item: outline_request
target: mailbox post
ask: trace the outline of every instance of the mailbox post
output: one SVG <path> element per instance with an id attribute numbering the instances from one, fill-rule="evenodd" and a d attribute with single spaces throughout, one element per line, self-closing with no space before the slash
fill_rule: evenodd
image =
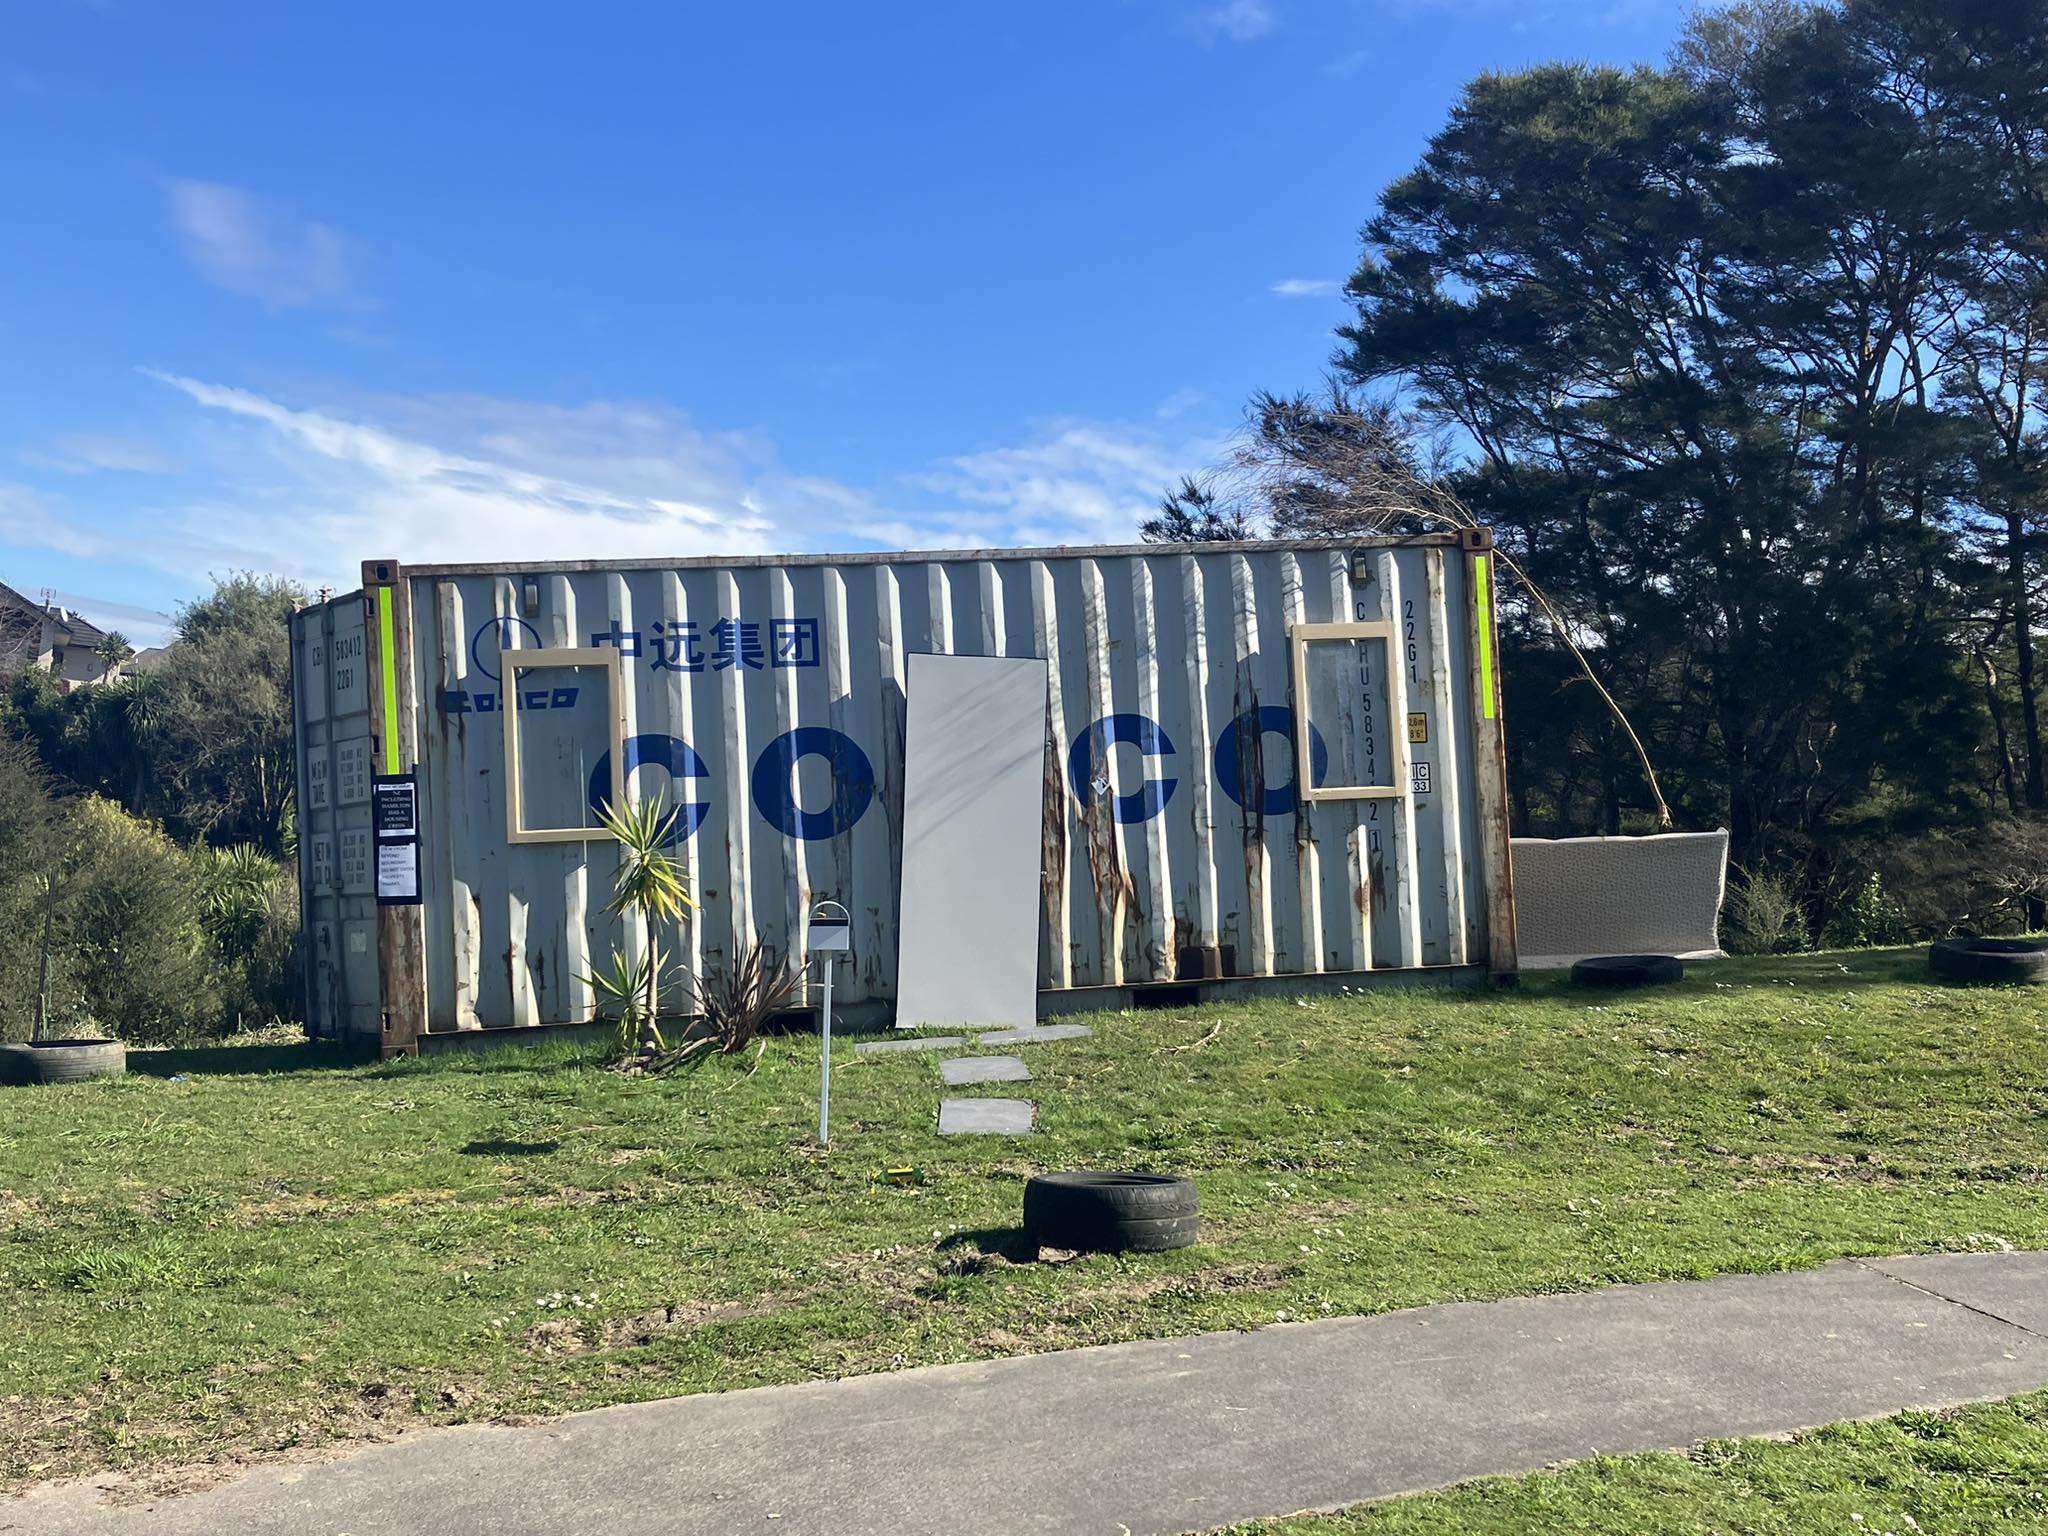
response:
<path id="1" fill-rule="evenodd" d="M 850 922 L 846 907 L 836 902 L 826 901 L 818 904 L 810 914 L 807 938 L 808 954 L 820 961 L 822 988 L 820 1029 L 821 1043 L 821 1079 L 819 1139 L 822 1146 L 829 1146 L 829 1115 L 832 1027 L 832 968 L 839 956 L 850 954 Z"/>

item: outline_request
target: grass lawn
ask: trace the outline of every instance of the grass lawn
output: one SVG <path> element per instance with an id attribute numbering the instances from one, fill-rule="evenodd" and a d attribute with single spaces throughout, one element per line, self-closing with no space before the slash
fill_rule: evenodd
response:
<path id="1" fill-rule="evenodd" d="M 1819 1531 L 1854 1536 L 1999 1536 L 2048 1528 L 2048 1394 L 2034 1394 L 2002 1403 L 1941 1413 L 1912 1412 L 1878 1422 L 1834 1425 L 1793 1439 L 1709 1442 L 1687 1456 L 1664 1454 L 1598 1458 L 1521 1479 L 1486 1479 L 1440 1493 L 1407 1497 L 1328 1516 L 1303 1516 L 1239 1526 L 1217 1536 L 1591 1536 L 1693 1535 L 1798 1536 Z"/>
<path id="2" fill-rule="evenodd" d="M 159 1469 L 449 1422 L 1447 1300 L 1807 1265 L 1838 1255 L 2048 1245 L 2048 1009 L 2026 992 L 1932 986 L 1914 952 L 1872 952 L 1696 966 L 1684 987 L 1630 997 L 1580 992 L 1546 979 L 1500 994 L 1395 993 L 1096 1018 L 1094 1039 L 1026 1047 L 1040 1126 L 1029 1141 L 934 1136 L 938 1075 L 927 1057 L 844 1058 L 834 1081 L 835 1148 L 815 1149 L 816 1040 L 775 1039 L 757 1069 L 722 1061 L 683 1077 L 629 1080 L 559 1050 L 361 1066 L 302 1048 L 136 1053 L 128 1079 L 51 1090 L 0 1088 L 0 1481 L 10 1486 L 115 1467 Z M 1002 1252 L 1030 1171 L 1107 1164 L 1191 1173 L 1205 1202 L 1205 1243 L 1173 1255 L 1023 1264 Z"/>

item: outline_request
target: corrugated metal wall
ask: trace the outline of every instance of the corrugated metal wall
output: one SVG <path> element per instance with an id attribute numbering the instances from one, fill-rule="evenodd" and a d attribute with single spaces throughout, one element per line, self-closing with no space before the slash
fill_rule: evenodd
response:
<path id="1" fill-rule="evenodd" d="M 372 772 L 365 617 L 360 597 L 301 610 L 291 623 L 292 661 L 297 718 L 300 887 L 302 894 L 307 1018 L 311 1032 L 325 1036 L 378 1034 L 380 1005 L 369 801 Z"/>
<path id="2" fill-rule="evenodd" d="M 510 844 L 505 836 L 503 650 L 611 645 L 621 654 L 629 780 L 689 805 L 678 852 L 703 909 L 681 938 L 684 964 L 715 967 L 749 936 L 785 948 L 816 900 L 838 899 L 854 914 L 854 964 L 840 968 L 838 996 L 850 1004 L 893 996 L 906 656 L 916 651 L 1051 659 L 1039 976 L 1049 990 L 1171 980 L 1184 947 L 1229 945 L 1240 976 L 1485 963 L 1485 895 L 1476 792 L 1467 555 L 1452 538 L 1386 544 L 1075 551 L 575 568 L 408 567 L 422 804 L 427 1023 L 433 1030 L 583 1020 L 592 1013 L 587 971 L 625 932 L 603 909 L 616 863 L 610 843 Z M 601 686 L 535 689 L 522 696 L 522 801 L 529 807 L 581 802 L 604 791 L 607 726 Z M 1391 677 L 1383 644 L 1358 645 L 1315 669 L 1311 710 L 1320 783 L 1384 783 L 1395 730 L 1412 742 L 1413 792 L 1400 798 L 1303 803 L 1295 793 L 1290 627 L 1306 622 L 1387 620 L 1400 640 Z M 329 746 L 309 713 L 301 754 L 314 763 Z M 308 665 L 301 692 L 320 692 Z"/>

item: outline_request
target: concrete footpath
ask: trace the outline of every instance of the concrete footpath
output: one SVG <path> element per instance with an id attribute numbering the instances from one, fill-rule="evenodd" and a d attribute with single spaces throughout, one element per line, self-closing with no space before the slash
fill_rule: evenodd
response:
<path id="1" fill-rule="evenodd" d="M 96 1483 L 49 1489 L 0 1506 L 0 1531 L 84 1536 L 293 1533 L 297 1536 L 539 1536 L 762 1532 L 855 1536 L 942 1533 L 1184 1533 L 1261 1515 L 1328 1507 L 1606 1452 L 1682 1447 L 1703 1438 L 1759 1434 L 2011 1394 L 2048 1384 L 2048 1253 L 1842 1261 L 1815 1271 L 1467 1304 L 659 1402 L 588 1412 L 534 1427 L 428 1430 L 327 1463 L 269 1466 L 211 1491 L 129 1507 L 105 1504 Z"/>

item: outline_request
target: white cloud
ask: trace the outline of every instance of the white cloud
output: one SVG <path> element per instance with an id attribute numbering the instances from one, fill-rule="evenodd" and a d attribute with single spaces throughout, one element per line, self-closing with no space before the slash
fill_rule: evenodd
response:
<path id="1" fill-rule="evenodd" d="M 1222 447 L 1221 439 L 1168 442 L 1148 431 L 1086 422 L 1058 423 L 1032 443 L 952 457 L 917 479 L 924 488 L 966 505 L 946 519 L 955 543 L 1045 545 L 1127 542 L 1135 538 L 1138 524 L 1154 511 L 1162 494 L 1184 474 L 1214 461 Z"/>
<path id="2" fill-rule="evenodd" d="M 1334 296 L 1342 290 L 1342 283 L 1334 279 L 1313 279 L 1292 278 L 1274 282 L 1268 290 L 1274 295 L 1285 298 L 1318 298 Z"/>
<path id="3" fill-rule="evenodd" d="M 1187 28 L 1207 45 L 1221 40 L 1240 42 L 1253 41 L 1270 33 L 1276 25 L 1276 15 L 1266 0 L 1224 0 L 1224 3 L 1203 8 L 1187 19 Z"/>
<path id="4" fill-rule="evenodd" d="M 172 180 L 167 187 L 172 220 L 189 260 L 203 277 L 227 291 L 256 299 L 272 310 L 348 303 L 354 298 L 353 255 L 348 242 L 335 230 L 320 222 L 292 220 L 268 208 L 247 190 L 223 184 L 193 180 Z"/>
<path id="5" fill-rule="evenodd" d="M 791 469 L 759 434 L 705 430 L 665 404 L 602 401 L 566 407 L 486 396 L 379 397 L 310 409 L 238 387 L 145 370 L 198 409 L 173 417 L 178 477 L 111 490 L 90 481 L 0 488 L 0 542 L 170 574 L 180 591 L 198 587 L 210 573 L 249 568 L 288 576 L 310 586 L 352 586 L 361 560 L 386 554 L 416 562 L 687 557 L 756 553 L 1128 543 L 1168 485 L 1217 458 L 1224 441 L 1175 414 L 1130 424 L 1056 420 L 1016 442 L 947 457 L 869 488 Z"/>
<path id="6" fill-rule="evenodd" d="M 704 434 L 667 409 L 605 403 L 566 409 L 491 398 L 441 398 L 386 402 L 394 427 L 288 406 L 249 391 L 151 371 L 208 411 L 263 430 L 228 444 L 230 480 L 210 505 L 186 507 L 182 521 L 186 559 L 215 559 L 222 542 L 302 580 L 332 581 L 379 551 L 418 561 L 624 557 L 767 551 L 772 519 L 748 503 L 758 492 L 754 446 L 741 436 Z"/>

